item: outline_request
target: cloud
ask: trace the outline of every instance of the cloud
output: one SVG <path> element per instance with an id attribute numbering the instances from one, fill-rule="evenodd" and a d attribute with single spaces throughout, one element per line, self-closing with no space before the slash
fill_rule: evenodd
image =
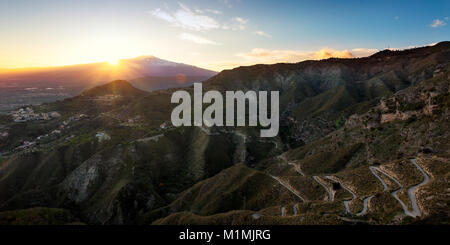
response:
<path id="1" fill-rule="evenodd" d="M 317 60 L 331 58 L 346 58 L 363 57 L 368 56 L 378 51 L 379 50 L 373 49 L 369 49 L 359 48 L 351 50 L 352 51 L 346 50 L 335 50 L 327 48 L 322 49 L 318 51 L 312 51 L 284 50 L 272 50 L 266 49 L 256 48 L 249 51 L 251 52 L 237 54 L 238 57 L 244 58 L 247 62 L 272 64 L 275 63 L 291 63 L 298 62 L 306 60 Z"/>
<path id="2" fill-rule="evenodd" d="M 438 19 L 435 19 L 431 25 L 430 26 L 434 28 L 440 27 L 441 26 L 445 26 L 446 24 L 445 22 Z"/>
<path id="3" fill-rule="evenodd" d="M 187 33 L 181 33 L 179 36 L 179 38 L 183 40 L 188 41 L 199 44 L 217 45 L 219 45 L 219 44 L 206 38 L 191 34 Z"/>
<path id="4" fill-rule="evenodd" d="M 218 1 L 230 8 L 233 6 L 232 2 L 234 1 L 232 0 L 220 0 Z"/>
<path id="5" fill-rule="evenodd" d="M 351 52 L 347 50 L 339 51 L 331 50 L 333 49 L 324 48 L 315 53 L 315 55 L 316 59 L 320 59 L 337 58 L 353 58 L 355 57 Z"/>
<path id="6" fill-rule="evenodd" d="M 407 46 L 399 47 L 395 47 L 391 48 L 392 47 L 387 48 L 387 50 L 396 51 L 406 50 L 410 49 L 417 48 L 417 46 L 411 45 Z"/>
<path id="7" fill-rule="evenodd" d="M 272 36 L 262 31 L 255 31 L 254 34 L 265 37 L 270 37 Z"/>
<path id="8" fill-rule="evenodd" d="M 212 63 L 207 63 L 201 64 L 201 66 L 211 70 L 220 71 L 224 69 L 230 69 L 242 66 L 248 66 L 258 64 L 290 63 L 300 62 L 306 60 L 315 60 L 332 57 L 348 58 L 351 57 L 367 57 L 379 51 L 377 49 L 355 48 L 350 51 L 346 50 L 338 51 L 332 49 L 326 48 L 316 51 L 281 50 L 275 50 L 256 48 L 249 52 L 236 54 L 237 56 L 243 59 L 241 60 L 227 61 L 223 61 Z"/>
<path id="9" fill-rule="evenodd" d="M 204 11 L 198 8 L 196 8 L 193 10 L 197 13 L 202 14 Z"/>
<path id="10" fill-rule="evenodd" d="M 245 24 L 249 21 L 245 19 L 244 19 L 241 17 L 235 17 L 234 16 L 233 21 L 237 22 L 241 24 Z"/>
<path id="11" fill-rule="evenodd" d="M 170 23 L 174 25 L 185 29 L 197 31 L 204 31 L 219 28 L 220 24 L 214 19 L 206 15 L 203 15 L 201 10 L 197 10 L 193 11 L 190 8 L 180 3 L 179 4 L 180 9 L 176 10 L 173 14 L 166 11 L 159 9 L 159 8 L 149 12 L 155 17 Z"/>
<path id="12" fill-rule="evenodd" d="M 366 57 L 371 55 L 379 51 L 378 49 L 374 49 L 360 48 L 354 48 L 356 49 L 352 49 L 351 52 L 352 53 L 354 57 Z"/>
<path id="13" fill-rule="evenodd" d="M 204 11 L 208 12 L 218 15 L 222 14 L 222 11 L 213 9 L 207 9 Z"/>
<path id="14" fill-rule="evenodd" d="M 222 25 L 222 29 L 227 30 L 233 30 L 235 31 L 240 30 L 245 30 L 246 28 L 247 22 L 248 24 L 248 19 L 245 19 L 241 17 L 235 17 L 231 19 L 231 22 L 226 23 Z"/>
<path id="15" fill-rule="evenodd" d="M 151 12 L 152 15 L 158 18 L 166 21 L 172 23 L 176 22 L 176 20 L 173 16 L 166 12 L 158 8 L 152 11 Z"/>
<path id="16" fill-rule="evenodd" d="M 192 9 L 181 3 L 179 3 L 179 9 L 173 12 L 168 11 L 157 8 L 150 12 L 151 15 L 157 18 L 172 24 L 173 25 L 185 29 L 193 31 L 206 31 L 214 29 L 220 28 L 224 30 L 244 30 L 249 20 L 242 17 L 235 17 L 230 20 L 226 23 L 221 24 L 213 18 L 204 13 L 209 13 L 217 15 L 223 14 L 220 10 L 210 9 L 204 9 L 204 10 L 196 8 Z M 168 9 L 167 5 L 165 9 Z"/>
<path id="17" fill-rule="evenodd" d="M 252 61 L 256 63 L 268 63 L 289 62 L 297 62 L 303 60 L 312 58 L 309 53 L 300 51 L 290 50 L 273 50 L 258 48 L 253 48 L 250 52 L 237 54 L 237 56 L 246 59 L 244 60 Z"/>
<path id="18" fill-rule="evenodd" d="M 230 24 L 224 24 L 222 27 L 223 29 L 228 30 L 228 29 L 235 30 L 242 30 L 246 29 L 246 26 L 248 22 L 248 19 L 245 19 L 241 17 L 233 17 Z"/>

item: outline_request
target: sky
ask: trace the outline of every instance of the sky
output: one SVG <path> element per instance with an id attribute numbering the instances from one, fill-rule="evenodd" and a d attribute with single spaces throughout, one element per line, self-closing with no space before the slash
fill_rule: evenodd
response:
<path id="1" fill-rule="evenodd" d="M 0 0 L 0 68 L 44 67 L 108 61 L 113 64 L 120 59 L 149 55 L 172 61 L 185 63 L 217 71 L 247 65 L 260 63 L 297 62 L 308 59 L 321 59 L 331 57 L 362 57 L 387 48 L 400 49 L 429 45 L 442 41 L 450 40 L 450 0 L 423 1 L 404 0 L 388 1 L 370 1 L 366 0 L 332 1 L 318 0 L 310 1 L 220 0 L 177 1 L 137 0 L 120 1 L 110 0 L 69 1 L 61 0 Z"/>

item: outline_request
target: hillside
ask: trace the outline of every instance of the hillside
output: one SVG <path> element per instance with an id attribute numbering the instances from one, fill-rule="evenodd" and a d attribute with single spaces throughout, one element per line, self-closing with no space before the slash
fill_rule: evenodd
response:
<path id="1" fill-rule="evenodd" d="M 402 51 L 383 51 L 366 58 L 307 61 L 294 64 L 258 65 L 224 71 L 204 82 L 203 90 L 280 90 L 281 134 L 273 138 L 259 138 L 259 127 L 170 127 L 170 114 L 174 106 L 169 100 L 174 89 L 144 92 L 123 81 L 116 81 L 84 91 L 81 95 L 61 101 L 34 107 L 37 112 L 59 112 L 61 116 L 47 121 L 40 120 L 18 123 L 7 117 L 0 118 L 1 127 L 11 133 L 0 141 L 0 211 L 0 217 L 10 216 L 12 223 L 28 222 L 23 215 L 38 216 L 38 222 L 42 223 L 42 217 L 49 217 L 49 223 L 126 224 L 384 224 L 448 224 L 449 156 L 449 118 L 450 42 L 443 42 L 432 46 Z M 24 149 L 20 148 L 24 141 L 37 142 Z M 64 214 L 61 220 L 52 218 L 55 212 Z M 48 133 L 50 138 L 36 139 Z M 192 93 L 193 87 L 183 88 Z M 58 129 L 58 134 L 49 133 Z"/>
<path id="2" fill-rule="evenodd" d="M 128 97 L 133 97 L 137 96 L 138 97 L 147 94 L 147 93 L 141 90 L 137 89 L 130 83 L 126 81 L 122 80 L 117 80 L 106 84 L 86 90 L 81 93 L 81 96 L 94 97 L 99 96 L 112 95 Z"/>
<path id="3" fill-rule="evenodd" d="M 402 103 L 396 108 L 390 108 L 399 116 L 389 121 L 384 120 L 387 110 L 384 106 L 384 99 L 376 106 L 360 116 L 354 116 L 340 129 L 309 144 L 289 151 L 279 157 L 268 159 L 257 165 L 255 169 L 237 170 L 237 166 L 223 171 L 217 175 L 187 190 L 175 201 L 165 208 L 156 210 L 147 214 L 144 223 L 167 224 L 186 224 L 191 223 L 204 224 L 225 223 L 231 218 L 227 212 L 244 209 L 254 211 L 233 213 L 232 221 L 242 224 L 308 224 L 312 223 L 329 224 L 332 215 L 342 220 L 341 215 L 353 216 L 360 221 L 373 224 L 418 222 L 409 217 L 409 212 L 413 209 L 405 190 L 425 181 L 424 176 L 431 176 L 426 189 L 415 196 L 420 195 L 420 214 L 426 213 L 426 219 L 442 222 L 448 222 L 449 213 L 444 210 L 447 202 L 436 198 L 442 193 L 446 193 L 448 188 L 449 152 L 448 128 L 449 84 L 450 73 L 448 72 L 393 95 L 387 101 L 402 99 Z M 262 187 L 272 182 L 276 184 L 278 190 L 289 191 L 294 199 L 288 200 L 272 191 L 270 197 L 277 196 L 275 204 L 267 200 L 264 193 L 272 188 Z M 249 178 L 233 176 L 247 171 L 264 176 L 268 179 L 257 183 Z M 407 207 L 406 212 L 388 192 L 400 190 L 398 196 Z M 389 181 L 394 186 L 383 189 L 383 183 L 377 177 L 382 176 L 385 182 Z M 246 186 L 259 187 L 256 195 L 249 191 Z M 385 171 L 387 175 L 382 175 L 380 170 L 371 173 L 371 167 Z M 415 159 L 419 167 L 415 167 L 408 159 Z M 226 203 L 231 200 L 233 204 L 241 204 L 238 208 Z M 346 213 L 343 205 L 347 200 L 349 205 Z M 388 178 L 395 178 L 401 186 L 393 182 Z M 420 169 L 425 169 L 425 175 L 421 174 Z M 201 189 L 201 195 L 195 194 Z M 236 187 L 237 182 L 242 187 Z M 352 199 L 352 191 L 355 195 Z"/>
<path id="4" fill-rule="evenodd" d="M 238 68 L 222 72 L 216 76 L 208 80 L 204 89 L 235 90 L 280 90 L 280 112 L 283 116 L 282 126 L 286 126 L 282 132 L 283 141 L 288 142 L 294 147 L 311 141 L 325 135 L 338 128 L 351 114 L 363 112 L 372 106 L 378 97 L 391 95 L 395 92 L 433 77 L 436 73 L 440 73 L 448 66 L 450 59 L 450 42 L 442 42 L 433 46 L 403 51 L 383 51 L 366 58 L 348 59 L 330 59 L 319 61 L 308 61 L 292 64 L 258 65 Z"/>
<path id="5" fill-rule="evenodd" d="M 173 88 L 186 87 L 190 86 L 194 83 L 198 82 L 202 82 L 210 77 L 208 76 L 187 76 L 179 74 L 174 76 L 148 76 L 130 80 L 130 83 L 135 87 L 142 90 L 147 91 L 152 91 Z"/>

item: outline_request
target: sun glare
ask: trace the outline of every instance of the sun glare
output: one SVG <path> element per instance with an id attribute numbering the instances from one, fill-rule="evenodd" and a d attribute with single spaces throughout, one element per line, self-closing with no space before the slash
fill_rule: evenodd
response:
<path id="1" fill-rule="evenodd" d="M 119 64 L 120 60 L 121 59 L 110 59 L 106 61 L 109 65 L 113 66 L 117 66 Z"/>

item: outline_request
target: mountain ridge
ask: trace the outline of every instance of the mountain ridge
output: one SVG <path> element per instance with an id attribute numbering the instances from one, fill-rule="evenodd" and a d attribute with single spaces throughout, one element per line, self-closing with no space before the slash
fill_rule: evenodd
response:
<path id="1" fill-rule="evenodd" d="M 246 67 L 220 73 L 203 83 L 204 90 L 280 90 L 280 137 L 261 139 L 257 129 L 250 127 L 170 127 L 170 114 L 174 106 L 170 101 L 171 94 L 178 88 L 148 92 L 141 96 L 103 97 L 113 92 L 115 84 L 134 91 L 128 82 L 113 82 L 92 92 L 92 96 L 81 96 L 35 107 L 36 112 L 59 111 L 62 117 L 43 122 L 13 123 L 6 116 L 0 119 L 12 136 L 0 139 L 0 149 L 13 148 L 11 153 L 5 154 L 0 163 L 0 211 L 17 210 L 0 216 L 30 214 L 36 206 L 58 208 L 69 211 L 76 216 L 75 220 L 91 224 L 350 224 L 355 221 L 371 224 L 411 224 L 423 222 L 448 223 L 448 204 L 438 193 L 446 193 L 450 157 L 448 137 L 450 60 L 448 42 L 435 48 L 428 47 L 397 56 L 372 57 L 365 60 L 338 60 L 310 61 L 298 64 Z M 431 179 L 414 194 L 423 216 L 411 218 L 401 206 L 399 200 L 409 208 L 411 200 L 407 191 L 421 182 L 420 171 L 410 162 L 412 157 Z M 69 120 L 58 136 L 17 152 L 14 147 L 60 127 Z M 390 187 L 385 190 L 372 171 L 378 167 L 389 176 L 375 172 Z M 52 213 L 61 211 L 41 209 L 39 213 Z M 185 91 L 192 92 L 192 87 L 185 87 Z M 21 181 L 27 184 L 17 185 Z"/>

